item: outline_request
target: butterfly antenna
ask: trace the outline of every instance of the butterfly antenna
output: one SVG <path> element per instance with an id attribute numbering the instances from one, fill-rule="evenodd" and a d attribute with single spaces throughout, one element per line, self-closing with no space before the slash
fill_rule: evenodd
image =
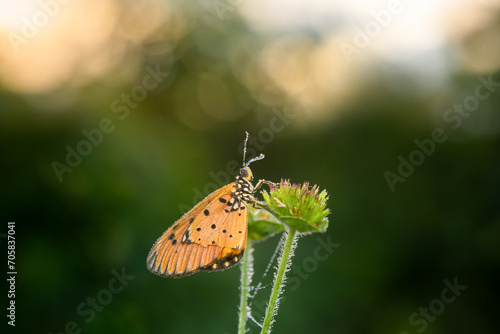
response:
<path id="1" fill-rule="evenodd" d="M 245 136 L 243 155 L 243 165 L 244 167 L 248 167 L 252 162 L 263 159 L 265 156 L 265 155 L 261 153 L 260 155 L 251 159 L 247 162 L 245 164 L 246 150 L 247 143 L 249 136 L 249 135 L 247 131 L 245 131 L 246 137 Z"/>
<path id="2" fill-rule="evenodd" d="M 249 134 L 246 130 L 245 132 L 246 136 L 244 141 L 243 158 L 243 166 L 245 166 L 246 149 L 248 139 L 249 135 Z"/>
<path id="3" fill-rule="evenodd" d="M 265 155 L 261 153 L 260 155 L 249 160 L 244 166 L 244 167 L 248 167 L 252 162 L 264 159 L 265 157 Z"/>

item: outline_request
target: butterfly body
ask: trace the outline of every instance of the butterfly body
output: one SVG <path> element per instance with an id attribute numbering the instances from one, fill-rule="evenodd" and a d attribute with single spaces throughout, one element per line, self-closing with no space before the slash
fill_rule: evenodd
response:
<path id="1" fill-rule="evenodd" d="M 215 191 L 209 195 L 185 214 L 160 236 L 151 249 L 147 258 L 147 267 L 154 274 L 165 277 L 180 277 L 190 275 L 200 271 L 215 271 L 222 270 L 232 267 L 240 261 L 246 248 L 247 230 L 247 202 L 259 203 L 253 196 L 257 189 L 264 183 L 271 183 L 261 179 L 254 188 L 252 183 L 253 175 L 248 165 L 253 161 L 261 159 L 265 156 L 261 155 L 245 163 L 235 181 Z"/>

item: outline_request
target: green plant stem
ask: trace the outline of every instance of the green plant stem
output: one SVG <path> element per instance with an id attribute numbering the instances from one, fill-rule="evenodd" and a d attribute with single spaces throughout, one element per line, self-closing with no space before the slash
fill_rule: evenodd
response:
<path id="1" fill-rule="evenodd" d="M 277 314 L 277 301 L 282 289 L 283 282 L 287 268 L 289 265 L 289 260 L 294 240 L 296 234 L 296 230 L 289 228 L 287 234 L 285 245 L 283 247 L 283 251 L 279 260 L 279 266 L 276 275 L 266 312 L 261 333 L 262 334 L 266 334 L 270 333 L 271 325 L 273 321 L 273 317 Z"/>
<path id="2" fill-rule="evenodd" d="M 239 320 L 238 329 L 238 334 L 244 334 L 246 329 L 246 324 L 248 308 L 247 306 L 248 302 L 248 297 L 251 281 L 253 270 L 253 251 L 252 246 L 249 239 L 247 241 L 247 246 L 243 256 L 241 267 L 240 290 L 241 295 L 240 296 Z"/>

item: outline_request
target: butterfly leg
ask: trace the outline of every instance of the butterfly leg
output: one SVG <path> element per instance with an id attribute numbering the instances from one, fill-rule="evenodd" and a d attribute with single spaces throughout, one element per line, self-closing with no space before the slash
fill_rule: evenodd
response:
<path id="1" fill-rule="evenodd" d="M 254 188 L 252 193 L 254 193 L 264 184 L 268 185 L 270 188 L 274 186 L 278 186 L 278 184 L 267 180 L 266 180 L 263 179 L 259 180 Z M 248 197 L 248 201 L 252 203 L 252 205 L 255 209 L 256 205 L 258 205 L 262 207 L 266 208 L 269 206 L 264 202 L 260 201 L 254 197 L 252 195 L 249 199 Z"/>
<path id="2" fill-rule="evenodd" d="M 274 187 L 278 186 L 278 184 L 267 180 L 262 179 L 260 180 L 259 180 L 254 188 L 254 192 L 258 189 L 264 184 L 269 185 L 267 186 L 271 187 L 275 186 Z"/>
<path id="3" fill-rule="evenodd" d="M 257 204 L 258 205 L 262 207 L 268 207 L 268 205 L 264 202 L 258 200 L 254 198 L 248 201 L 251 202 L 253 207 L 256 208 Z"/>

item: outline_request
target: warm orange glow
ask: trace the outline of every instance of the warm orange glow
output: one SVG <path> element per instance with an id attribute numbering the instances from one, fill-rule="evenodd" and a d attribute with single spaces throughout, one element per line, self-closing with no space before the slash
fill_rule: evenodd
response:
<path id="1" fill-rule="evenodd" d="M 177 93 L 185 105 L 179 117 L 194 128 L 210 127 L 220 121 L 237 119 L 253 108 L 253 100 L 268 107 L 292 105 L 313 118 L 330 118 L 347 103 L 359 97 L 363 81 L 372 69 L 382 62 L 392 62 L 405 66 L 420 66 L 404 62 L 413 55 L 425 54 L 432 60 L 451 56 L 461 61 L 460 66 L 471 72 L 490 73 L 500 68 L 500 34 L 498 16 L 500 1 L 477 2 L 469 0 L 456 3 L 449 0 L 411 2 L 392 7 L 385 1 L 366 2 L 359 0 L 347 3 L 317 1 L 267 2 L 262 0 L 232 3 L 231 11 L 220 13 L 210 6 L 194 9 L 186 5 L 152 0 L 140 1 L 96 0 L 80 1 L 54 0 L 43 2 L 28 0 L 0 6 L 0 31 L 4 36 L 0 40 L 0 83 L 4 89 L 19 93 L 50 94 L 61 87 L 75 89 L 98 81 L 111 86 L 135 81 L 141 73 L 144 60 L 155 57 L 171 63 L 183 57 L 183 52 L 201 42 L 208 50 L 212 45 L 199 36 L 192 38 L 192 44 L 177 45 L 182 38 L 200 28 L 216 41 L 230 33 L 231 25 L 223 16 L 240 14 L 253 31 L 241 32 L 241 36 L 228 46 L 221 68 L 196 67 L 197 76 L 181 78 L 180 86 L 194 91 Z M 249 90 L 248 101 L 242 101 L 226 79 L 226 72 L 232 72 L 237 80 Z M 445 78 L 452 65 L 438 66 L 428 70 L 437 72 L 436 77 Z M 182 59 L 182 63 L 189 65 L 190 60 Z M 205 21 L 203 29 L 196 26 Z"/>
<path id="2" fill-rule="evenodd" d="M 106 78 L 110 72 L 117 72 L 121 79 L 132 78 L 136 74 L 141 54 L 137 52 L 131 56 L 130 51 L 152 35 L 163 25 L 169 23 L 169 17 L 174 16 L 174 12 L 167 6 L 155 1 L 143 1 L 138 4 L 134 2 L 127 3 L 126 11 L 120 7 L 121 2 L 112 0 L 64 1 L 54 0 L 45 7 L 36 2 L 27 7 L 20 7 L 18 22 L 10 22 L 0 15 L 0 29 L 5 38 L 0 39 L 0 80 L 6 89 L 26 93 L 46 93 L 68 84 L 77 85 L 96 79 Z M 185 20 L 180 20 L 177 12 L 172 20 L 174 29 L 169 30 L 167 39 L 176 40 L 185 33 Z M 161 48 L 159 52 L 169 52 L 169 48 Z"/>

